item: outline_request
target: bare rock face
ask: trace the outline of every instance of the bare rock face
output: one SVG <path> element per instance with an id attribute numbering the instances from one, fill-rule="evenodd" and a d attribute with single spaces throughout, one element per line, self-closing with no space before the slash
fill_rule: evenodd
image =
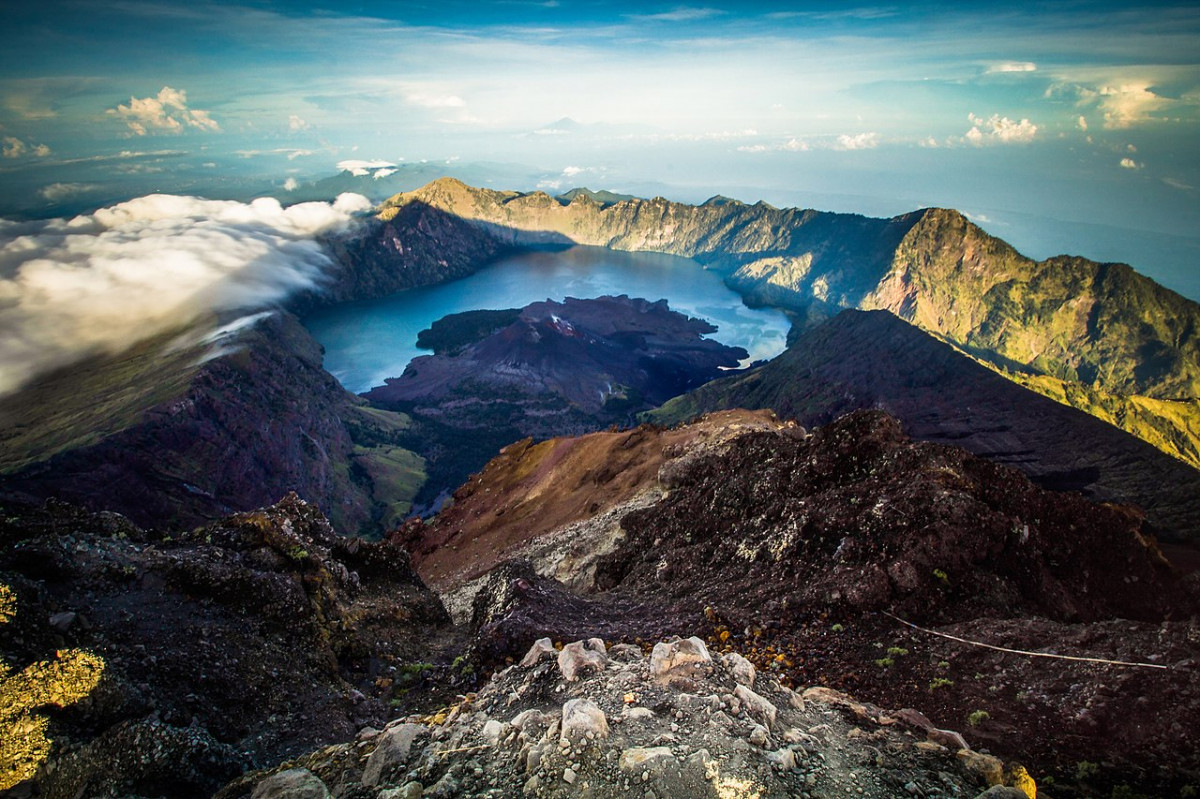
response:
<path id="1" fill-rule="evenodd" d="M 650 665 L 651 675 L 657 679 L 668 680 L 672 677 L 692 677 L 701 675 L 712 668 L 712 659 L 704 642 L 695 636 L 667 643 L 657 643 L 651 654 Z"/>

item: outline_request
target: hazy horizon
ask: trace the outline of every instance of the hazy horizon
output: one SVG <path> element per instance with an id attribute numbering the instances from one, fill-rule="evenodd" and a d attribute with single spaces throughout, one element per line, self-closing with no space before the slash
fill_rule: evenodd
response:
<path id="1" fill-rule="evenodd" d="M 696 202 L 719 192 L 741 199 L 881 216 L 931 206 L 954 207 L 1035 258 L 1064 252 L 1126 262 L 1195 300 L 1200 295 L 1200 8 L 1167 3 L 1131 9 L 1111 3 L 1050 3 L 1029 14 L 998 3 L 847 7 L 832 3 L 601 4 L 588 2 L 362 3 L 329 8 L 306 2 L 212 2 L 186 5 L 130 0 L 97 10 L 73 0 L 11 8 L 1 39 L 8 54 L 0 74 L 0 215 L 23 218 L 71 215 L 158 191 L 241 201 L 269 194 L 286 203 L 312 198 L 310 187 L 348 167 L 366 173 L 352 190 L 371 195 L 389 176 L 449 174 L 504 189 L 561 191 L 580 186 Z"/>

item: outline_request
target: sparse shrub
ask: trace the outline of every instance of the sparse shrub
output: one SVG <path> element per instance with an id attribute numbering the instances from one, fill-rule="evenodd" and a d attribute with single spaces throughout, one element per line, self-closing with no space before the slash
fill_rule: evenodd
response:
<path id="1" fill-rule="evenodd" d="M 990 714 L 986 711 L 982 710 L 976 710 L 969 714 L 967 720 L 970 727 L 977 727 L 990 718 Z"/>
<path id="2" fill-rule="evenodd" d="M 941 569 L 934 569 L 932 573 L 934 577 L 944 584 L 944 585 L 949 586 L 950 584 L 947 572 Z"/>
<path id="3" fill-rule="evenodd" d="M 909 654 L 908 650 L 902 647 L 892 646 L 887 649 L 887 654 L 892 657 L 901 656 L 905 656 Z"/>
<path id="4" fill-rule="evenodd" d="M 876 666 L 883 668 L 886 668 L 894 665 L 894 660 L 889 657 L 884 657 L 874 661 Z"/>
<path id="5" fill-rule="evenodd" d="M 952 680 L 946 678 L 938 677 L 932 680 L 929 684 L 929 690 L 932 691 L 939 688 L 952 686 L 954 684 Z"/>
<path id="6" fill-rule="evenodd" d="M 844 627 L 841 623 L 836 623 L 831 626 L 831 631 L 836 633 L 840 633 L 844 631 Z"/>
<path id="7" fill-rule="evenodd" d="M 1099 771 L 1099 765 L 1093 762 L 1082 760 L 1077 763 L 1075 775 L 1078 780 L 1086 780 L 1097 775 Z"/>

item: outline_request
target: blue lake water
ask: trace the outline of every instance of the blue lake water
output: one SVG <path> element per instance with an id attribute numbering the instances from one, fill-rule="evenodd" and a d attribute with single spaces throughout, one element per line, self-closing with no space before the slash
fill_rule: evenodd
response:
<path id="1" fill-rule="evenodd" d="M 789 322 L 778 309 L 749 309 L 719 276 L 689 259 L 655 253 L 627 253 L 592 247 L 575 247 L 561 252 L 527 252 L 498 261 L 467 278 L 431 287 L 410 290 L 376 300 L 345 304 L 314 314 L 304 320 L 306 327 L 325 348 L 324 366 L 348 389 L 358 394 L 383 383 L 385 378 L 399 376 L 412 358 L 428 352 L 416 349 L 417 334 L 445 315 L 479 309 L 519 308 L 536 301 L 624 294 L 650 300 L 667 299 L 670 309 L 707 320 L 719 329 L 709 338 L 748 350 L 751 360 L 772 358 L 785 348 Z"/>

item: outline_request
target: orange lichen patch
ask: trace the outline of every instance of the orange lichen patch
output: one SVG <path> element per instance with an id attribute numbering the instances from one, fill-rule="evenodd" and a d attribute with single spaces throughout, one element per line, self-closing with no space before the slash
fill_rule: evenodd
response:
<path id="1" fill-rule="evenodd" d="M 453 504 L 433 519 L 421 524 L 410 523 L 401 533 L 423 580 L 437 590 L 451 587 L 486 572 L 537 536 L 603 513 L 649 489 L 659 487 L 659 471 L 666 462 L 704 444 L 718 444 L 748 432 L 782 429 L 785 425 L 770 411 L 734 411 L 715 412 L 689 425 L 667 430 L 647 425 L 632 430 L 600 432 L 573 438 L 558 438 L 536 443 L 529 439 L 511 444 L 455 494 Z"/>
<path id="2" fill-rule="evenodd" d="M 47 736 L 48 720 L 36 711 L 47 706 L 62 707 L 83 700 L 99 683 L 105 664 L 99 656 L 80 650 L 60 650 L 53 660 L 35 662 L 17 673 L 6 664 L 0 663 L 0 790 L 6 790 L 32 777 L 50 754 L 51 742 Z M 16 611 L 16 598 L 8 586 L 0 585 L 0 623 L 11 621 Z"/>

